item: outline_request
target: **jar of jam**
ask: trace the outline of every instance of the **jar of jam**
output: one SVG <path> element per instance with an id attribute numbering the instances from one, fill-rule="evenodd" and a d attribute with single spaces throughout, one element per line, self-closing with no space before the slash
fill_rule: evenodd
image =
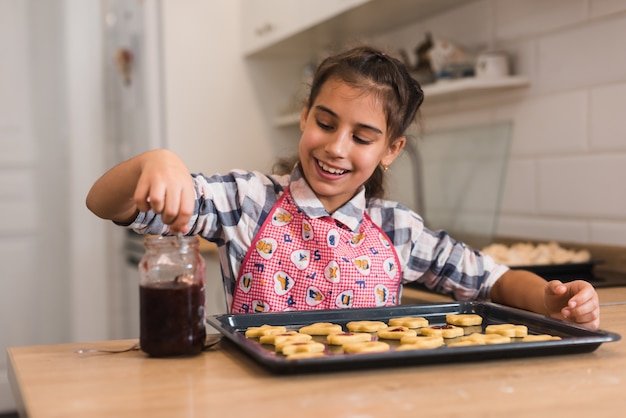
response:
<path id="1" fill-rule="evenodd" d="M 204 287 L 205 263 L 199 251 L 198 237 L 168 236 L 147 236 L 144 241 L 145 253 L 139 265 L 140 277 L 140 349 L 153 357 L 160 357 L 199 354 L 203 349 L 206 335 L 205 322 L 205 296 Z"/>

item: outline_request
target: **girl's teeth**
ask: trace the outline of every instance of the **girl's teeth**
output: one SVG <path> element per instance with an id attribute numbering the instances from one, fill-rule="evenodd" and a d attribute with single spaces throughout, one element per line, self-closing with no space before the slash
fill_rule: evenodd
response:
<path id="1" fill-rule="evenodd" d="M 318 164 L 323 170 L 333 174 L 342 174 L 346 171 L 344 170 L 336 169 L 328 166 L 321 162 L 318 162 Z"/>

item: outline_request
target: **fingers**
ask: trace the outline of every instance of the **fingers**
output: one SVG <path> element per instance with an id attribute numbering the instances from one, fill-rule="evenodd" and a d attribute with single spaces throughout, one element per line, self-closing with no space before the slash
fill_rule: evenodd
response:
<path id="1" fill-rule="evenodd" d="M 599 327 L 600 317 L 599 301 L 597 293 L 591 284 L 581 280 L 571 282 L 568 290 L 572 295 L 562 313 L 565 318 L 588 327 L 596 329 Z"/>
<path id="2" fill-rule="evenodd" d="M 596 291 L 590 283 L 581 280 L 577 280 L 564 284 L 559 281 L 551 281 L 548 287 L 547 296 L 554 304 L 554 313 L 557 313 L 565 319 L 593 329 L 598 329 L 600 321 L 600 313 L 598 296 Z"/>
<path id="3" fill-rule="evenodd" d="M 195 193 L 191 177 L 185 176 L 185 180 L 164 180 L 159 178 L 141 179 L 138 183 L 134 196 L 134 200 L 139 210 L 144 211 L 152 210 L 155 213 L 160 215 L 164 224 L 169 225 L 171 232 L 176 233 L 180 232 L 184 233 L 188 232 L 188 224 L 193 212 L 195 201 Z"/>

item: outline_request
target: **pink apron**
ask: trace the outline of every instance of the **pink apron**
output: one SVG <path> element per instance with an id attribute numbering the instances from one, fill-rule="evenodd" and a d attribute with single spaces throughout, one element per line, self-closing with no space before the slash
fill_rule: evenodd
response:
<path id="1" fill-rule="evenodd" d="M 231 313 L 274 312 L 296 310 L 377 307 L 397 305 L 401 280 L 401 272 L 396 252 L 385 233 L 373 223 L 366 212 L 357 235 L 343 228 L 332 217 L 310 219 L 296 207 L 288 188 L 279 199 L 256 235 L 242 263 L 233 296 Z"/>

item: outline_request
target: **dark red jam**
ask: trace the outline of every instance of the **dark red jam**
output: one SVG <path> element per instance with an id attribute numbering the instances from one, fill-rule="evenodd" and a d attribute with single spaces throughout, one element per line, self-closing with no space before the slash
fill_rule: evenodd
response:
<path id="1" fill-rule="evenodd" d="M 197 283 L 186 283 L 182 281 L 173 281 L 171 282 L 154 283 L 140 287 L 140 344 L 141 350 L 152 356 L 159 357 L 199 354 L 204 346 L 206 331 L 204 321 L 204 287 Z"/>

